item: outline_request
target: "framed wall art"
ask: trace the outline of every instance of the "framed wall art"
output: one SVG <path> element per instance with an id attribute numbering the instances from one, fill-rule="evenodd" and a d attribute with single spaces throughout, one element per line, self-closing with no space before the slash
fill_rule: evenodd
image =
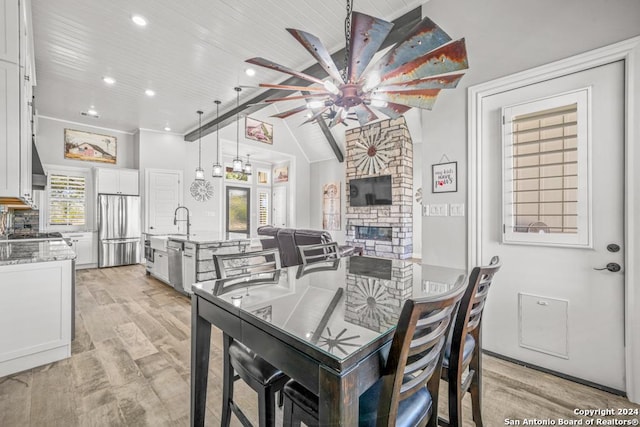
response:
<path id="1" fill-rule="evenodd" d="M 273 168 L 273 182 L 276 183 L 284 183 L 288 182 L 288 166 L 278 166 Z"/>
<path id="2" fill-rule="evenodd" d="M 64 158 L 77 160 L 116 164 L 117 144 L 117 138 L 114 136 L 105 135 L 65 128 L 64 133 Z"/>
<path id="3" fill-rule="evenodd" d="M 265 169 L 257 169 L 257 184 L 262 185 L 269 185 L 270 183 L 270 171 Z"/>
<path id="4" fill-rule="evenodd" d="M 245 134 L 246 138 L 269 144 L 273 144 L 273 125 L 268 123 L 262 122 L 258 120 L 248 117 L 246 117 L 245 124 Z"/>
<path id="5" fill-rule="evenodd" d="M 340 182 L 331 182 L 324 185 L 322 190 L 323 194 L 322 215 L 323 213 L 323 229 L 333 231 L 340 230 L 341 224 L 341 211 L 340 194 L 341 196 L 340 187 Z"/>
<path id="6" fill-rule="evenodd" d="M 457 192 L 457 162 L 449 162 L 432 165 L 433 185 L 432 192 L 436 193 Z"/>

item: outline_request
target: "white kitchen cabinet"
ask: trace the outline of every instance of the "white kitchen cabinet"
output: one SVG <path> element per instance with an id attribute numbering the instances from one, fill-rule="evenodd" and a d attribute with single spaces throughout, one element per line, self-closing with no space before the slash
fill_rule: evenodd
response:
<path id="1" fill-rule="evenodd" d="M 95 267 L 97 265 L 96 240 L 93 232 L 72 232 L 68 233 L 63 233 L 63 237 L 69 240 L 72 248 L 76 254 L 76 269 L 89 268 Z"/>
<path id="2" fill-rule="evenodd" d="M 166 283 L 169 283 L 168 272 L 168 253 L 166 252 L 155 250 L 154 256 L 153 269 L 150 273 Z"/>
<path id="3" fill-rule="evenodd" d="M 97 194 L 112 194 L 135 195 L 139 195 L 139 174 L 137 170 L 127 169 L 105 168 L 96 168 L 96 178 Z"/>
<path id="4" fill-rule="evenodd" d="M 18 198 L 28 204 L 33 204 L 32 185 L 32 156 L 33 122 L 32 94 L 35 81 L 35 71 L 32 47 L 32 35 L 29 0 L 0 0 L 0 49 L 0 150 L 4 155 L 0 161 L 0 169 L 7 171 L 0 178 L 0 197 Z"/>
<path id="5" fill-rule="evenodd" d="M 18 65 L 19 57 L 19 4 L 18 0 L 0 0 L 0 27 L 5 30 L 0 31 L 0 60 L 13 63 Z"/>
<path id="6" fill-rule="evenodd" d="M 70 260 L 0 266 L 0 326 L 0 367 L 0 378 L 8 375 L 66 358 L 71 356 L 73 274 Z"/>

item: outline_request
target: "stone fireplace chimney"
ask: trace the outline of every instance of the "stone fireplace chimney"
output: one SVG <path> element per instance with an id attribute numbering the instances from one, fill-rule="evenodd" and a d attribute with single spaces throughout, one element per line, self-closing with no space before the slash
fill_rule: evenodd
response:
<path id="1" fill-rule="evenodd" d="M 401 259 L 411 258 L 413 250 L 412 210 L 413 184 L 413 144 L 404 117 L 382 121 L 346 131 L 346 191 L 347 195 L 346 230 L 346 242 L 351 245 L 364 247 L 364 255 Z M 392 205 L 351 206 L 349 181 L 353 179 L 380 176 L 391 175 L 392 191 Z"/>

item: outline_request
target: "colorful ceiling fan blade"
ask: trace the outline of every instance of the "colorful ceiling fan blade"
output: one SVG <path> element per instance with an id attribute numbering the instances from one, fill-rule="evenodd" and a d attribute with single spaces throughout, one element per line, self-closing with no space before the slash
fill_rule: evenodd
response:
<path id="1" fill-rule="evenodd" d="M 386 84 L 397 84 L 456 71 L 463 70 L 468 68 L 468 63 L 464 38 L 441 47 L 398 67 L 385 75 L 381 76 L 381 81 Z"/>
<path id="2" fill-rule="evenodd" d="M 384 114 L 392 119 L 396 119 L 403 115 L 407 111 L 411 109 L 411 107 L 390 102 L 388 102 L 386 107 L 373 107 L 378 111 Z"/>
<path id="3" fill-rule="evenodd" d="M 397 104 L 424 109 L 431 110 L 434 104 L 440 89 L 422 89 L 424 90 L 404 91 L 392 91 L 376 93 L 376 99 L 378 99 Z"/>
<path id="4" fill-rule="evenodd" d="M 266 68 L 274 70 L 300 78 L 305 80 L 324 85 L 324 81 L 322 80 L 304 73 L 296 71 L 290 68 L 273 62 L 260 57 L 256 57 L 246 60 L 245 62 L 249 63 Z"/>
<path id="5" fill-rule="evenodd" d="M 383 83 L 375 89 L 373 97 L 375 97 L 375 92 L 380 91 L 400 91 L 426 89 L 444 89 L 455 88 L 464 74 L 454 74 L 450 75 L 434 77 L 410 81 L 405 83 L 384 85 Z"/>
<path id="6" fill-rule="evenodd" d="M 354 111 L 361 126 L 365 125 L 369 122 L 378 119 L 377 115 L 369 108 L 365 104 L 361 104 L 354 107 Z"/>
<path id="7" fill-rule="evenodd" d="M 325 107 L 316 112 L 310 117 L 302 123 L 301 124 L 301 125 L 309 123 L 320 118 L 325 111 L 331 107 Z"/>
<path id="8" fill-rule="evenodd" d="M 283 85 L 276 84 L 260 83 L 258 87 L 267 88 L 285 90 L 298 91 L 319 92 L 330 93 L 322 87 L 313 87 L 311 86 L 307 87 L 303 86 Z"/>
<path id="9" fill-rule="evenodd" d="M 370 70 L 366 72 L 366 77 L 383 76 L 400 66 L 451 41 L 451 37 L 429 18 L 426 17 L 409 31 L 407 35 L 372 66 Z"/>
<path id="10" fill-rule="evenodd" d="M 292 96 L 281 98 L 275 98 L 267 99 L 263 102 L 270 103 L 284 101 L 296 100 L 310 98 L 326 97 L 328 95 L 321 93 L 312 93 L 314 94 L 310 94 L 298 96 Z"/>
<path id="11" fill-rule="evenodd" d="M 271 117 L 281 118 L 282 119 L 286 118 L 303 111 L 307 110 L 306 104 L 301 106 L 297 107 L 283 112 L 272 115 Z"/>
<path id="12" fill-rule="evenodd" d="M 374 17 L 357 12 L 353 12 L 351 16 L 351 28 L 349 52 L 349 60 L 347 77 L 349 82 L 353 83 L 357 81 L 390 32 L 394 24 Z"/>
<path id="13" fill-rule="evenodd" d="M 340 72 L 334 62 L 329 52 L 317 37 L 304 31 L 287 28 L 287 31 L 300 43 L 304 46 L 307 50 L 316 60 L 330 76 L 338 82 L 343 82 Z"/>

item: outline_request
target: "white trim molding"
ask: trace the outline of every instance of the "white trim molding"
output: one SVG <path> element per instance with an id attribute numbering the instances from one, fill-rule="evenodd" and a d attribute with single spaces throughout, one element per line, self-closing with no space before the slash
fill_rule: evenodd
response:
<path id="1" fill-rule="evenodd" d="M 479 265 L 482 259 L 481 247 L 482 237 L 482 201 L 480 197 L 482 185 L 482 102 L 485 97 L 622 60 L 625 65 L 625 122 L 624 126 L 625 178 L 625 321 L 625 350 L 626 394 L 631 402 L 640 403 L 640 184 L 640 129 L 640 121 L 636 119 L 640 113 L 640 68 L 637 61 L 640 56 L 640 36 L 555 62 L 477 85 L 468 88 L 468 192 L 467 201 L 469 209 L 467 243 L 468 267 Z"/>

